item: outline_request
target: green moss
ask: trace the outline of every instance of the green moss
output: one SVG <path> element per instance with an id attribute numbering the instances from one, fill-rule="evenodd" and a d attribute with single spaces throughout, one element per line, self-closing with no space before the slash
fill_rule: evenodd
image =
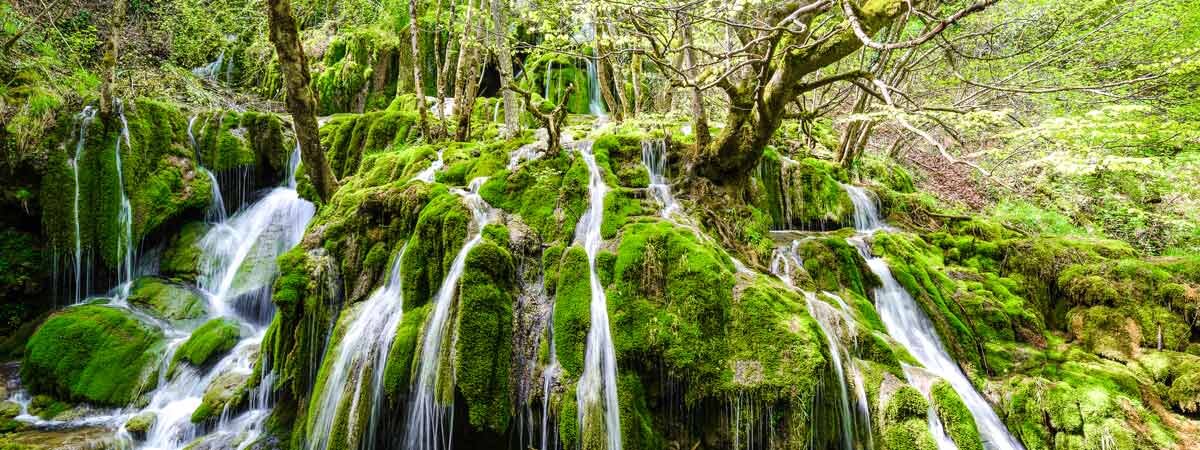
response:
<path id="1" fill-rule="evenodd" d="M 149 277 L 142 277 L 133 282 L 128 300 L 130 304 L 143 309 L 160 318 L 170 320 L 188 320 L 202 318 L 206 313 L 206 302 L 199 294 L 188 287 L 167 282 L 157 278 Z"/>
<path id="2" fill-rule="evenodd" d="M 546 242 L 569 239 L 574 235 L 575 227 L 587 207 L 587 190 L 589 175 L 586 165 L 579 158 L 571 159 L 571 154 L 563 150 L 557 156 L 543 158 L 524 164 L 515 172 L 499 171 L 482 188 L 480 194 L 490 205 L 518 215 L 533 229 L 541 241 Z"/>
<path id="3" fill-rule="evenodd" d="M 554 336 L 558 360 L 565 373 L 575 376 L 582 374 L 583 363 L 586 347 L 587 335 L 590 328 L 590 313 L 591 295 L 590 270 L 586 253 L 582 247 L 572 245 L 563 255 L 558 267 L 558 277 L 555 284 L 554 325 Z"/>
<path id="4" fill-rule="evenodd" d="M 457 327 L 455 377 L 457 387 L 466 402 L 469 420 L 473 427 L 501 432 L 506 429 L 511 408 L 509 404 L 509 372 L 512 353 L 512 335 L 514 291 L 513 283 L 514 271 L 511 255 L 503 248 L 490 241 L 483 241 L 471 250 L 467 257 L 465 269 L 460 283 L 459 306 L 461 313 Z"/>
<path id="5" fill-rule="evenodd" d="M 422 305 L 434 296 L 455 256 L 459 251 L 466 239 L 468 227 L 472 219 L 470 214 L 462 204 L 459 197 L 449 192 L 446 188 L 438 186 L 426 206 L 421 210 L 402 262 L 404 300 L 406 308 Z"/>
<path id="6" fill-rule="evenodd" d="M 566 107 L 569 112 L 575 114 L 589 114 L 589 79 L 585 68 L 580 67 L 583 63 L 558 53 L 547 53 L 529 58 L 526 63 L 526 75 L 520 82 L 524 88 L 537 94 L 537 98 L 542 98 L 548 90 L 549 94 L 545 100 L 556 104 L 560 102 L 568 86 L 574 85 L 574 89 L 566 102 Z"/>
<path id="7" fill-rule="evenodd" d="M 209 321 L 197 328 L 183 345 L 176 351 L 168 372 L 173 373 L 177 362 L 184 361 L 195 367 L 204 367 L 215 362 L 220 357 L 234 347 L 241 336 L 240 326 L 234 321 L 224 318 L 217 318 Z"/>
<path id="8" fill-rule="evenodd" d="M 190 419 L 194 423 L 208 422 L 221 416 L 224 411 L 237 405 L 246 399 L 248 374 L 233 372 L 228 372 L 218 376 L 209 384 L 202 398 L 201 403 L 193 412 Z"/>
<path id="9" fill-rule="evenodd" d="M 413 366 L 416 351 L 420 343 L 422 326 L 433 304 L 427 303 L 412 309 L 406 309 L 400 325 L 398 327 L 389 354 L 385 370 L 385 391 L 392 398 L 408 393 L 411 382 Z"/>
<path id="10" fill-rule="evenodd" d="M 885 419 L 890 423 L 897 423 L 909 419 L 919 418 L 922 419 L 926 417 L 929 405 L 921 393 L 911 386 L 903 386 L 895 391 L 889 399 L 885 409 Z"/>
<path id="11" fill-rule="evenodd" d="M 767 149 L 760 160 L 757 177 L 765 197 L 757 203 L 771 215 L 774 229 L 830 230 L 853 225 L 854 207 L 841 184 L 849 181 L 844 170 L 832 163 L 812 158 L 808 158 L 797 161 L 789 161 L 773 150 Z"/>
<path id="12" fill-rule="evenodd" d="M 202 222 L 190 222 L 182 227 L 168 242 L 159 262 L 159 271 L 161 275 L 175 281 L 194 281 L 198 274 L 201 254 L 199 243 L 208 230 L 208 226 Z"/>
<path id="13" fill-rule="evenodd" d="M 375 27 L 361 28 L 336 36 L 326 51 L 322 61 L 313 77 L 313 87 L 318 97 L 320 114 L 329 114 L 341 112 L 361 112 L 368 109 L 382 109 L 387 107 L 397 91 L 396 80 L 406 73 L 411 80 L 411 65 L 408 72 L 400 71 L 402 67 L 393 67 L 392 61 L 405 51 L 402 41 L 396 33 Z"/>
<path id="14" fill-rule="evenodd" d="M 153 375 L 163 350 L 163 334 L 143 324 L 120 309 L 101 306 L 81 306 L 64 310 L 51 316 L 30 339 L 21 368 L 22 379 L 31 392 L 52 394 L 60 398 L 106 405 L 123 406 L 154 387 L 158 378 Z"/>
<path id="15" fill-rule="evenodd" d="M 911 418 L 898 423 L 888 424 L 883 433 L 884 448 L 899 450 L 937 450 L 937 445 L 928 428 L 927 422 L 921 419 Z"/>
<path id="16" fill-rule="evenodd" d="M 640 200 L 631 196 L 632 192 L 624 189 L 613 189 L 608 192 L 605 198 L 603 221 L 601 229 L 601 238 L 610 239 L 614 237 L 619 229 L 628 222 L 631 216 L 646 215 L 649 211 L 645 208 Z"/>
<path id="17" fill-rule="evenodd" d="M 946 433 L 957 445 L 960 450 L 980 450 L 984 449 L 976 424 L 971 412 L 949 383 L 943 380 L 939 380 L 933 384 L 930 390 L 931 402 L 937 415 L 943 423 Z"/>
<path id="18" fill-rule="evenodd" d="M 411 142 L 415 137 L 414 126 L 417 121 L 416 115 L 408 111 L 381 111 L 372 113 L 336 116 L 323 126 L 320 131 L 322 146 L 326 149 L 331 167 L 339 179 L 356 174 L 364 156 Z"/>
<path id="19" fill-rule="evenodd" d="M 847 288 L 858 296 L 865 297 L 881 283 L 867 265 L 866 262 L 856 249 L 840 236 L 801 239 L 796 248 L 797 255 L 803 260 L 805 272 L 812 277 L 813 288 L 826 291 L 837 292 Z"/>

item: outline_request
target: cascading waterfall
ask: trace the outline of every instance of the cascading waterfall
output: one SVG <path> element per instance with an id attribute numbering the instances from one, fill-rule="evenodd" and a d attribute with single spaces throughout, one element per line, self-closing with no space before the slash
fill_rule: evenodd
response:
<path id="1" fill-rule="evenodd" d="M 590 327 L 587 338 L 584 369 L 577 386 L 578 421 L 581 437 L 595 431 L 597 426 L 602 426 L 607 439 L 607 450 L 620 450 L 622 446 L 616 379 L 616 360 L 608 316 L 606 296 L 598 274 L 596 260 L 601 244 L 601 229 L 607 187 L 593 154 L 590 140 L 578 144 L 579 151 L 589 170 L 589 204 L 576 229 L 575 241 L 583 243 L 589 263 L 591 292 L 590 313 Z M 603 424 L 592 423 L 594 419 L 592 412 L 601 409 L 604 419 Z"/>
<path id="2" fill-rule="evenodd" d="M 642 161 L 649 174 L 649 182 L 648 189 L 650 193 L 663 207 L 660 213 L 663 218 L 671 218 L 680 208 L 671 191 L 670 182 L 666 175 L 668 159 L 666 139 L 655 139 L 653 140 L 643 140 L 642 145 Z"/>
<path id="3" fill-rule="evenodd" d="M 220 188 L 217 178 L 211 171 L 204 167 L 193 130 L 194 124 L 199 116 L 194 114 L 189 120 L 187 131 L 190 143 L 192 147 L 197 164 L 210 180 L 211 190 L 211 203 L 206 215 L 206 221 L 210 223 L 219 223 L 223 222 L 228 218 Z"/>
<path id="4" fill-rule="evenodd" d="M 932 435 L 939 450 L 959 450 L 958 446 L 946 432 L 943 424 L 941 420 L 937 415 L 935 408 L 931 400 L 927 410 L 927 421 Z M 904 371 L 906 380 L 910 384 L 917 388 L 926 399 L 931 399 L 931 392 L 932 384 L 935 379 L 927 374 L 923 375 L 924 370 L 919 368 L 913 367 L 902 363 L 902 367 Z"/>
<path id="5" fill-rule="evenodd" d="M 840 440 L 843 450 L 853 450 L 855 442 L 854 421 L 851 411 L 849 391 L 846 379 L 843 358 L 850 360 L 849 354 L 838 339 L 839 334 L 838 325 L 849 323 L 840 311 L 820 300 L 812 292 L 805 292 L 806 300 L 809 313 L 816 321 L 826 339 L 833 366 L 833 370 L 839 386 L 838 393 L 839 419 L 841 431 Z M 849 325 L 842 325 L 848 329 Z"/>
<path id="6" fill-rule="evenodd" d="M 310 401 L 310 410 L 316 412 L 308 424 L 308 437 L 306 448 L 312 450 L 323 450 L 331 447 L 335 421 L 341 416 L 348 419 L 346 433 L 347 439 L 357 439 L 358 444 L 349 448 L 372 448 L 375 441 L 376 426 L 382 399 L 384 369 L 398 325 L 402 319 L 402 289 L 400 269 L 404 248 L 394 258 L 384 284 L 353 310 L 354 316 L 337 346 L 331 350 L 329 364 L 321 391 L 314 394 Z M 363 408 L 369 408 L 368 423 L 355 423 L 362 416 Z M 370 405 L 364 405 L 359 402 L 364 398 L 370 398 Z M 348 394 L 352 400 L 342 408 L 343 402 Z M 362 396 L 365 388 L 368 396 Z"/>
<path id="7" fill-rule="evenodd" d="M 125 142 L 127 147 L 132 151 L 132 145 L 127 121 L 124 112 L 122 103 L 118 100 L 116 105 L 122 127 L 121 132 L 116 141 L 114 152 L 118 190 L 120 194 L 120 208 L 118 212 L 118 225 L 121 229 L 120 239 L 117 244 L 120 260 L 118 264 L 119 279 L 115 300 L 118 304 L 123 302 L 128 298 L 133 277 L 132 207 L 124 186 L 121 153 L 121 142 Z"/>
<path id="8" fill-rule="evenodd" d="M 554 61 L 552 60 L 547 61 L 545 77 L 543 78 L 544 90 L 543 98 L 550 101 L 551 81 L 551 74 L 553 66 Z"/>
<path id="9" fill-rule="evenodd" d="M 81 242 L 80 217 L 79 207 L 80 199 L 79 170 L 79 163 L 86 145 L 87 131 L 95 117 L 96 111 L 93 107 L 87 106 L 77 116 L 79 128 L 74 157 L 69 161 L 72 169 L 74 182 L 74 202 L 73 209 L 74 231 L 74 272 L 75 277 L 74 294 L 74 303 L 79 303 L 87 293 L 87 289 L 84 285 L 87 281 L 83 269 L 83 254 Z"/>
<path id="10" fill-rule="evenodd" d="M 959 395 L 973 415 L 981 438 L 988 450 L 1012 450 L 1023 449 L 1022 445 L 1014 438 L 984 398 L 978 393 L 959 367 L 945 350 L 933 324 L 913 298 L 892 275 L 886 262 L 883 258 L 872 255 L 866 241 L 859 236 L 849 240 L 862 254 L 872 272 L 881 280 L 882 286 L 874 289 L 875 305 L 889 334 L 900 344 L 929 372 L 947 381 Z M 879 216 L 874 202 L 869 195 L 850 195 L 856 210 L 856 228 L 864 234 L 888 226 Z M 946 433 L 936 428 L 941 426 L 940 421 L 930 420 L 930 427 L 935 436 Z"/>
<path id="11" fill-rule="evenodd" d="M 433 183 L 435 175 L 438 171 L 442 169 L 444 165 L 443 154 L 444 150 L 440 149 L 436 152 L 437 158 L 429 166 L 414 176 L 414 179 L 422 181 L 426 183 Z"/>
<path id="12" fill-rule="evenodd" d="M 557 358 L 553 327 L 553 309 L 551 309 L 551 316 L 547 323 L 548 354 L 549 360 L 547 364 L 543 369 L 542 378 L 543 384 L 541 430 L 541 443 L 540 450 L 554 450 L 558 448 L 558 438 L 555 430 L 551 430 L 550 391 L 559 372 L 560 368 Z"/>
<path id="13" fill-rule="evenodd" d="M 602 117 L 606 115 L 606 111 L 601 98 L 600 87 L 598 77 L 597 65 L 595 61 L 590 58 L 585 58 L 587 68 L 589 96 L 589 112 L 595 116 Z"/>
<path id="14" fill-rule="evenodd" d="M 872 194 L 866 189 L 862 187 L 846 184 L 842 184 L 843 189 L 847 192 L 855 208 L 854 217 L 854 223 L 857 231 L 867 233 L 884 228 L 886 226 L 880 216 L 877 203 Z"/>
<path id="15" fill-rule="evenodd" d="M 154 412 L 157 418 L 140 449 L 147 450 L 179 449 L 196 439 L 198 430 L 190 421 L 191 413 L 200 405 L 206 388 L 220 376 L 250 377 L 266 327 L 260 317 L 245 317 L 235 313 L 233 307 L 238 293 L 269 288 L 276 272 L 276 257 L 299 242 L 315 211 L 312 204 L 300 198 L 295 190 L 295 170 L 300 158 L 298 148 L 292 151 L 285 187 L 275 188 L 259 201 L 236 213 L 227 221 L 217 224 L 200 240 L 201 258 L 198 286 L 208 300 L 211 317 L 229 317 L 241 323 L 244 337 L 229 354 L 203 373 L 186 365 L 179 365 L 171 379 L 165 379 L 172 352 L 187 339 L 185 330 L 165 329 L 171 339 L 168 355 L 164 358 L 159 388 L 151 394 L 151 400 L 143 411 Z M 270 409 L 269 398 L 273 374 L 265 373 L 252 393 L 249 411 L 235 417 L 223 416 L 211 436 L 241 440 L 240 449 L 253 440 L 248 437 L 258 434 Z M 263 308 L 273 311 L 268 297 Z"/>
<path id="16" fill-rule="evenodd" d="M 415 385 L 410 397 L 405 448 L 419 450 L 450 449 L 453 442 L 450 427 L 453 423 L 453 358 L 446 352 L 452 352 L 453 348 L 443 348 L 446 344 L 452 342 L 450 319 L 460 279 L 465 269 L 467 255 L 482 240 L 484 227 L 492 221 L 494 213 L 489 205 L 477 193 L 486 178 L 480 177 L 471 181 L 468 190 L 454 189 L 455 193 L 461 196 L 472 214 L 475 230 L 455 257 L 435 297 L 433 309 L 426 323 L 416 373 Z"/>

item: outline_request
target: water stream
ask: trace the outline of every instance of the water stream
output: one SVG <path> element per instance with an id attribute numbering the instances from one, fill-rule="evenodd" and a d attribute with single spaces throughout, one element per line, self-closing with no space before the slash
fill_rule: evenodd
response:
<path id="1" fill-rule="evenodd" d="M 468 190 L 454 189 L 472 213 L 474 230 L 454 259 L 433 301 L 433 309 L 426 323 L 422 340 L 420 357 L 416 362 L 414 387 L 410 396 L 405 448 L 415 450 L 427 450 L 448 449 L 452 447 L 453 402 L 453 359 L 449 354 L 452 350 L 451 317 L 460 279 L 465 268 L 467 255 L 482 240 L 484 227 L 493 220 L 494 211 L 477 193 L 486 179 L 482 177 L 471 181 Z M 451 348 L 443 348 L 450 343 Z"/>
<path id="2" fill-rule="evenodd" d="M 649 182 L 648 189 L 651 195 L 663 206 L 660 213 L 663 218 L 670 218 L 679 211 L 680 207 L 673 195 L 671 189 L 670 182 L 666 175 L 668 160 L 666 139 L 642 140 L 642 161 L 649 174 Z"/>
<path id="3" fill-rule="evenodd" d="M 74 225 L 74 274 L 75 278 L 73 303 L 80 303 L 88 293 L 89 277 L 91 271 L 89 266 L 85 276 L 83 260 L 84 257 L 81 242 L 80 211 L 80 200 L 79 165 L 86 144 L 87 132 L 95 117 L 96 111 L 93 107 L 87 106 L 76 117 L 79 124 L 79 128 L 74 157 L 69 160 L 72 169 L 74 184 L 73 215 Z"/>
<path id="4" fill-rule="evenodd" d="M 319 392 L 315 392 L 310 401 L 310 410 L 315 412 L 308 424 L 308 440 L 305 448 L 312 450 L 323 450 L 331 447 L 335 421 L 340 417 L 347 418 L 345 438 L 355 440 L 361 445 L 347 445 L 346 448 L 371 448 L 375 441 L 376 427 L 382 402 L 384 369 L 398 325 L 402 319 L 402 279 L 400 270 L 404 248 L 393 259 L 384 285 L 373 292 L 369 298 L 345 313 L 353 315 L 339 343 L 329 353 L 324 384 Z M 367 411 L 367 423 L 356 422 Z M 369 398 L 370 404 L 365 405 L 359 400 Z M 342 405 L 348 394 L 350 399 L 349 404 Z M 368 395 L 362 395 L 365 389 Z"/>
<path id="5" fill-rule="evenodd" d="M 587 254 L 590 272 L 591 299 L 590 306 L 590 328 L 588 334 L 583 372 L 578 382 L 577 391 L 578 417 L 581 437 L 601 430 L 606 435 L 607 450 L 620 450 L 622 445 L 616 379 L 616 360 L 609 322 L 606 297 L 603 286 L 599 278 L 596 260 L 602 242 L 601 233 L 605 197 L 608 190 L 591 149 L 591 141 L 581 141 L 578 146 L 580 153 L 589 170 L 589 206 L 577 225 L 575 240 L 582 243 Z M 603 423 L 593 423 L 595 410 L 600 408 L 604 419 Z"/>

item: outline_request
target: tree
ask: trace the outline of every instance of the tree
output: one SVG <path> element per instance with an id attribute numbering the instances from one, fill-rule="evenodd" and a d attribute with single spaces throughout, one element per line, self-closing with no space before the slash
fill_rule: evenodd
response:
<path id="1" fill-rule="evenodd" d="M 321 148 L 318 123 L 316 118 L 317 100 L 311 88 L 311 80 L 305 55 L 301 46 L 297 24 L 292 14 L 290 0 L 268 0 L 269 36 L 276 50 L 287 93 L 287 108 L 293 117 L 296 138 L 299 143 L 305 171 L 322 201 L 328 202 L 338 187 L 338 183 Z"/>
<path id="2" fill-rule="evenodd" d="M 409 27 L 411 47 L 413 58 L 413 80 L 414 90 L 419 117 L 419 126 L 425 139 L 430 139 L 430 131 L 428 123 L 428 113 L 425 100 L 424 89 L 424 84 L 422 78 L 422 74 L 423 68 L 419 42 L 420 29 L 419 28 L 416 4 L 418 0 L 409 0 L 408 5 Z"/>
<path id="3" fill-rule="evenodd" d="M 491 0 L 491 8 L 495 37 L 495 53 L 501 77 L 501 85 L 506 86 L 512 84 L 513 67 L 510 49 L 508 42 L 508 31 L 503 4 L 503 0 Z M 504 113 L 504 125 L 500 132 L 501 137 L 509 138 L 518 134 L 520 130 L 519 113 L 513 91 L 504 89 L 502 93 Z"/>

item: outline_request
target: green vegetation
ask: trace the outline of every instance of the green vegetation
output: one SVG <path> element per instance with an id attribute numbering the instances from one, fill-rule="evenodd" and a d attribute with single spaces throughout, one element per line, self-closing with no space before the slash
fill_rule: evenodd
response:
<path id="1" fill-rule="evenodd" d="M 229 319 L 219 318 L 208 321 L 195 330 L 185 343 L 177 349 L 168 372 L 174 372 L 177 363 L 183 361 L 197 368 L 202 368 L 213 363 L 236 345 L 241 335 L 239 324 Z"/>

